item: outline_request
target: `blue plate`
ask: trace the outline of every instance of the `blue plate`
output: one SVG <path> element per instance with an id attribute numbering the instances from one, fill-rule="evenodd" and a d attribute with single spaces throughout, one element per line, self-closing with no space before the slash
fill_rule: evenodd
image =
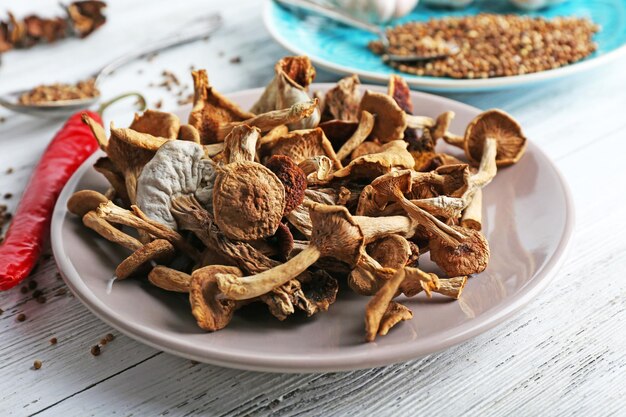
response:
<path id="1" fill-rule="evenodd" d="M 461 80 L 439 77 L 416 76 L 399 72 L 385 65 L 380 58 L 367 49 L 368 42 L 377 38 L 373 34 L 341 25 L 324 18 L 305 14 L 295 14 L 270 0 L 266 0 L 264 22 L 271 35 L 287 49 L 299 55 L 308 55 L 317 66 L 342 74 L 358 74 L 362 79 L 380 82 L 386 82 L 391 74 L 400 73 L 411 86 L 425 90 L 465 92 L 491 90 L 537 83 L 571 75 L 603 65 L 626 51 L 626 2 L 622 0 L 571 0 L 563 4 L 535 12 L 522 12 L 502 0 L 489 0 L 476 2 L 473 6 L 460 10 L 434 9 L 421 5 L 409 15 L 389 23 L 395 25 L 408 21 L 424 21 L 434 17 L 475 15 L 481 12 L 498 13 L 513 13 L 550 18 L 558 16 L 574 16 L 590 18 L 603 29 L 594 37 L 599 46 L 597 52 L 583 61 L 562 68 L 525 75 L 487 79 Z"/>

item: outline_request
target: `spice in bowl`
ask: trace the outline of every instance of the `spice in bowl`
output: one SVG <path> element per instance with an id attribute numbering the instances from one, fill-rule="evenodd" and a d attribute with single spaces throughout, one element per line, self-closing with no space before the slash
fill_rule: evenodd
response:
<path id="1" fill-rule="evenodd" d="M 97 97 L 101 94 L 95 85 L 95 79 L 91 78 L 83 81 L 80 81 L 76 84 L 64 84 L 60 83 L 48 85 L 40 85 L 21 95 L 19 99 L 19 103 L 25 105 L 36 105 L 69 100 L 85 99 Z"/>
<path id="2" fill-rule="evenodd" d="M 596 51 L 597 47 L 592 38 L 599 30 L 599 26 L 587 19 L 572 17 L 561 17 L 549 19 L 512 15 L 480 14 L 475 16 L 457 17 L 448 17 L 421 22 L 410 22 L 388 29 L 387 33 L 390 43 L 387 53 L 401 55 L 432 55 L 437 52 L 430 50 L 446 44 L 454 44 L 458 46 L 459 52 L 444 59 L 409 64 L 394 62 L 388 64 L 401 71 L 420 76 L 448 77 L 462 79 L 488 78 L 521 75 L 554 69 L 574 63 L 587 57 Z M 383 45 L 378 41 L 373 41 L 368 46 L 374 53 L 383 54 Z"/>

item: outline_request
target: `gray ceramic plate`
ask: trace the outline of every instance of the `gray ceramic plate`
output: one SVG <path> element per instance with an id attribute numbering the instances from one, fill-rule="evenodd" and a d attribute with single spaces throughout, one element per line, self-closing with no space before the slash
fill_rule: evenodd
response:
<path id="1" fill-rule="evenodd" d="M 515 166 L 502 170 L 484 194 L 484 229 L 492 250 L 491 262 L 485 272 L 470 279 L 461 299 L 457 302 L 435 297 L 428 299 L 421 294 L 405 303 L 414 311 L 414 319 L 399 325 L 374 343 L 364 343 L 364 308 L 368 299 L 343 291 L 329 311 L 309 319 L 297 317 L 280 323 L 261 309 L 238 314 L 225 330 L 208 334 L 196 326 L 186 297 L 162 291 L 139 279 L 116 282 L 108 289 L 115 267 L 128 253 L 102 239 L 84 227 L 79 219 L 66 212 L 66 202 L 74 191 L 82 189 L 106 190 L 106 181 L 91 167 L 98 155 L 94 155 L 73 176 L 61 194 L 54 213 L 51 236 L 56 261 L 67 284 L 73 292 L 93 313 L 123 333 L 158 349 L 195 360 L 223 366 L 253 370 L 283 372 L 316 372 L 346 370 L 381 366 L 424 356 L 462 342 L 483 332 L 509 317 L 534 298 L 549 282 L 562 262 L 573 230 L 574 209 L 568 188 L 554 164 L 531 142 L 523 159 Z M 447 109 L 457 112 L 452 131 L 461 134 L 465 126 L 480 110 L 464 104 L 428 94 L 412 92 L 417 113 L 434 117 Z M 259 95 L 261 90 L 257 89 L 229 95 L 247 109 Z M 331 85 L 318 84 L 312 90 L 327 90 Z M 377 91 L 381 87 L 363 86 Z M 432 268 L 427 261 L 421 264 Z"/>

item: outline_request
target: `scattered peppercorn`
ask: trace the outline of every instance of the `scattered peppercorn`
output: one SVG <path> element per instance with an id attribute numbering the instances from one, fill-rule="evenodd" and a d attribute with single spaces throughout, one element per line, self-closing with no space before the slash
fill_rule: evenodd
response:
<path id="1" fill-rule="evenodd" d="M 593 36 L 600 28 L 588 19 L 571 17 L 558 17 L 551 20 L 515 15 L 480 14 L 475 16 L 455 17 L 446 17 L 425 22 L 410 22 L 386 30 L 390 45 L 386 52 L 380 41 L 371 42 L 369 48 L 374 52 L 380 54 L 387 53 L 401 55 L 432 55 L 449 51 L 449 44 L 459 47 L 459 52 L 444 59 L 409 64 L 394 62 L 388 62 L 392 66 L 401 71 L 421 76 L 430 76 L 471 79 L 510 76 L 532 73 L 558 68 L 584 59 L 596 50 L 597 46 L 593 41 Z"/>
<path id="2" fill-rule="evenodd" d="M 13 196 L 13 194 L 11 193 L 5 193 L 4 196 L 5 199 L 11 199 Z"/>
<path id="3" fill-rule="evenodd" d="M 28 287 L 30 290 L 34 290 L 38 285 L 37 281 L 33 280 L 32 280 L 28 283 Z"/>
<path id="4" fill-rule="evenodd" d="M 99 343 L 103 346 L 107 344 L 109 342 L 104 338 L 102 338 Z"/>
<path id="5" fill-rule="evenodd" d="M 157 109 L 161 109 L 163 104 L 163 100 L 158 100 L 154 105 L 155 108 Z"/>
<path id="6" fill-rule="evenodd" d="M 23 294 L 26 294 L 29 290 L 27 286 L 23 286 L 20 288 L 20 292 Z"/>
<path id="7" fill-rule="evenodd" d="M 36 301 L 41 304 L 42 304 L 46 303 L 47 299 L 45 296 L 42 295 L 38 297 L 37 296 Z"/>
<path id="8" fill-rule="evenodd" d="M 0 308 L 0 315 L 2 315 L 4 311 L 4 310 Z"/>
<path id="9" fill-rule="evenodd" d="M 110 342 L 111 341 L 115 339 L 115 336 L 113 334 L 109 333 L 105 335 L 105 339 Z"/>
<path id="10" fill-rule="evenodd" d="M 56 345 L 57 343 L 58 342 L 56 337 L 52 337 L 50 340 L 50 344 L 52 345 Z"/>
<path id="11" fill-rule="evenodd" d="M 94 345 L 91 349 L 91 354 L 94 356 L 99 356 L 101 352 L 100 346 L 98 345 Z"/>
<path id="12" fill-rule="evenodd" d="M 18 314 L 16 318 L 18 320 L 16 321 L 22 322 L 26 320 L 26 315 L 23 313 L 19 313 L 21 314 Z"/>
<path id="13" fill-rule="evenodd" d="M 237 56 L 232 58 L 231 57 L 230 62 L 232 64 L 237 64 L 241 63 L 241 57 Z"/>
<path id="14" fill-rule="evenodd" d="M 41 296 L 42 294 L 43 296 L 43 291 L 42 291 L 38 289 L 39 290 L 35 290 L 32 295 L 34 297 L 32 298 L 37 298 Z"/>
<path id="15" fill-rule="evenodd" d="M 0 124 L 4 123 L 6 120 L 6 118 L 4 117 L 0 117 Z"/>
<path id="16" fill-rule="evenodd" d="M 35 360 L 33 364 L 33 366 L 35 370 L 39 370 L 41 368 L 42 364 L 43 363 L 39 360 Z"/>
<path id="17" fill-rule="evenodd" d="M 14 168 L 10 167 L 6 170 L 6 174 L 12 174 L 14 172 Z"/>

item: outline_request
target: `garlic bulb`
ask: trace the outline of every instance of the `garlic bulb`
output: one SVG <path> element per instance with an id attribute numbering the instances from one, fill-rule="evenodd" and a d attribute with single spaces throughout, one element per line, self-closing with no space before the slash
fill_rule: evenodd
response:
<path id="1" fill-rule="evenodd" d="M 381 23 L 386 22 L 394 18 L 401 17 L 411 12 L 416 6 L 419 0 L 332 0 L 333 4 L 357 18 L 372 22 Z"/>

